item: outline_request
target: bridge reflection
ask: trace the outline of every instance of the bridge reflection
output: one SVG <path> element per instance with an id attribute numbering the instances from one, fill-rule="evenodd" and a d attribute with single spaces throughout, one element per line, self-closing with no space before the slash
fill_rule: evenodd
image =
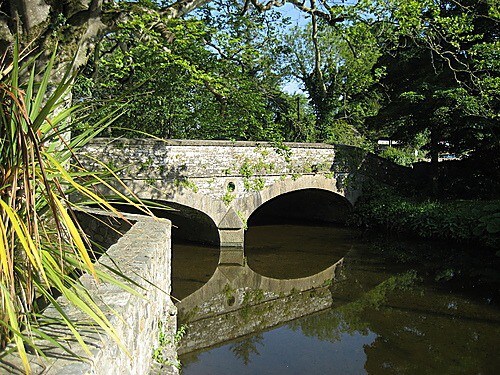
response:
<path id="1" fill-rule="evenodd" d="M 339 278 L 343 261 L 343 257 L 324 270 L 314 275 L 295 279 L 275 279 L 258 274 L 247 265 L 244 257 L 243 248 L 222 248 L 218 265 L 213 275 L 207 283 L 177 304 L 179 325 L 187 324 L 187 333 L 181 341 L 178 353 L 182 354 L 214 345 L 278 325 L 283 323 L 330 307 L 333 301 L 329 286 Z"/>

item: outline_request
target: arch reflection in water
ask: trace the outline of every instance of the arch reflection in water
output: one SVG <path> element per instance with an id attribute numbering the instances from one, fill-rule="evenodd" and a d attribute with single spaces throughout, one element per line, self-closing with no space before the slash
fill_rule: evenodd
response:
<path id="1" fill-rule="evenodd" d="M 351 249 L 344 253 L 341 282 L 335 282 L 329 289 L 334 297 L 331 307 L 316 313 L 217 345 L 207 350 L 194 351 L 181 357 L 184 374 L 342 374 L 499 374 L 498 339 L 500 335 L 500 318 L 498 302 L 498 260 L 492 253 L 487 262 L 477 257 L 476 262 L 464 253 L 461 261 L 457 249 L 443 244 L 419 243 L 413 239 L 403 240 L 371 239 L 351 240 Z M 292 264 L 291 255 L 282 247 L 270 259 L 271 250 L 261 249 L 258 253 L 266 255 L 261 267 L 286 269 L 277 262 Z M 278 241 L 282 241 L 288 231 L 297 232 L 296 228 L 277 226 L 272 231 Z M 451 267 L 457 272 L 451 281 L 443 281 L 441 275 Z M 313 251 L 305 252 L 306 240 L 300 253 L 309 257 L 321 248 L 315 242 Z M 248 248 L 249 266 L 256 271 L 251 261 L 260 258 Z M 333 248 L 331 234 L 325 234 L 326 247 Z M 317 238 L 318 232 L 303 231 L 305 236 Z M 285 312 L 287 307 L 278 306 Z M 327 294 L 325 300 L 333 298 Z M 220 314 L 221 319 L 228 315 Z"/>
<path id="2" fill-rule="evenodd" d="M 178 352 L 182 354 L 207 347 L 274 326 L 327 308 L 332 305 L 332 296 L 328 287 L 338 278 L 343 259 L 339 260 L 326 269 L 314 275 L 296 279 L 276 279 L 263 276 L 253 271 L 244 261 L 243 248 L 221 250 L 220 262 L 212 278 L 203 286 L 177 304 L 180 324 L 188 324 L 187 335 L 182 339 Z"/>

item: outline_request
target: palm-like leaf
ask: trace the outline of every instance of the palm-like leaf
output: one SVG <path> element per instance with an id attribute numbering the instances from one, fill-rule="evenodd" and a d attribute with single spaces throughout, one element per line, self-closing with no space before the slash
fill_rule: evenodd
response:
<path id="1" fill-rule="evenodd" d="M 65 102 L 73 77 L 68 74 L 55 86 L 51 86 L 51 75 L 55 57 L 55 52 L 43 72 L 36 72 L 34 59 L 23 63 L 16 44 L 14 48 L 13 63 L 0 69 L 0 287 L 1 292 L 0 307 L 0 349 L 13 342 L 24 364 L 26 372 L 30 371 L 25 346 L 35 346 L 30 337 L 38 331 L 30 322 L 39 313 L 35 302 L 38 297 L 44 297 L 46 301 L 52 303 L 75 338 L 85 348 L 84 343 L 75 325 L 64 313 L 53 296 L 54 289 L 83 312 L 114 339 L 119 340 L 106 316 L 92 300 L 81 284 L 69 275 L 76 269 L 89 273 L 95 278 L 113 282 L 132 291 L 129 286 L 114 277 L 95 270 L 88 248 L 90 243 L 75 220 L 71 210 L 75 203 L 68 200 L 69 195 L 76 192 L 87 202 L 91 202 L 116 213 L 113 207 L 103 198 L 91 189 L 92 184 L 105 181 L 100 177 L 71 164 L 76 149 L 86 143 L 120 115 L 117 111 L 103 117 L 96 125 L 88 127 L 69 141 L 65 134 L 86 107 L 82 104 L 72 107 L 65 106 Z M 137 205 L 115 190 L 114 194 L 126 201 Z"/>

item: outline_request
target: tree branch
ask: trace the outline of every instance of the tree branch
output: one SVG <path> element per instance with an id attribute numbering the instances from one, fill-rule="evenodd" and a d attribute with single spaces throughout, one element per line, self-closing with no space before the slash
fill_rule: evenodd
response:
<path id="1" fill-rule="evenodd" d="M 311 8 L 304 5 L 306 4 L 300 0 L 288 0 L 288 2 L 295 6 L 298 9 L 312 16 L 316 16 L 322 19 L 327 22 L 330 26 L 336 25 L 338 23 L 345 21 L 345 16 L 333 17 L 331 13 L 327 13 L 320 10 L 314 5 L 311 4 Z"/>
<path id="2" fill-rule="evenodd" d="M 312 39 L 314 50 L 314 71 L 313 73 L 316 78 L 318 87 L 320 87 L 322 96 L 325 96 L 327 92 L 321 67 L 321 52 L 319 46 L 318 33 L 317 16 L 313 11 L 312 16 Z M 312 10 L 316 10 L 316 5 L 315 0 L 310 0 Z"/>

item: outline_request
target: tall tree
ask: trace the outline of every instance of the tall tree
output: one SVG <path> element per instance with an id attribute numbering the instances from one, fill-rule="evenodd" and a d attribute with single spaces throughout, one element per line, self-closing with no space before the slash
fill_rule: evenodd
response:
<path id="1" fill-rule="evenodd" d="M 319 140 L 330 140 L 338 142 L 345 142 L 354 137 L 366 116 L 373 113 L 376 108 L 377 99 L 368 90 L 377 78 L 372 73 L 372 68 L 380 55 L 376 37 L 371 26 L 363 22 L 347 22 L 332 28 L 328 27 L 317 28 L 311 23 L 305 28 L 295 28 L 286 36 L 285 41 L 288 48 L 285 59 L 289 75 L 301 82 L 308 96 L 315 113 L 316 119 L 317 136 Z"/>
<path id="2" fill-rule="evenodd" d="M 138 130 L 166 138 L 194 138 L 257 139 L 280 140 L 288 136 L 296 139 L 295 135 L 290 133 L 295 124 L 295 118 L 289 114 L 295 111 L 296 105 L 279 89 L 283 77 L 275 67 L 274 49 L 278 46 L 276 39 L 282 27 L 279 14 L 270 11 L 263 13 L 250 10 L 243 16 L 235 3 L 214 1 L 213 5 L 204 7 L 196 15 L 185 20 L 172 20 L 166 25 L 170 40 L 165 40 L 163 35 L 144 27 L 149 15 L 137 16 L 122 23 L 117 31 L 107 34 L 96 50 L 85 70 L 78 80 L 76 99 L 107 99 L 120 97 L 125 91 L 130 90 L 128 110 L 121 120 L 121 127 Z M 214 10 L 223 6 L 227 7 L 224 14 Z"/>
<path id="3" fill-rule="evenodd" d="M 427 145 L 433 165 L 437 165 L 439 153 L 445 151 L 465 155 L 492 147 L 499 148 L 498 130 L 499 111 L 500 65 L 498 61 L 499 31 L 499 20 L 492 3 L 485 1 L 449 1 L 443 0 L 416 9 L 411 17 L 401 18 L 399 39 L 378 62 L 377 67 L 386 73 L 379 86 L 386 99 L 377 115 L 369 121 L 371 125 L 384 131 L 391 137 L 410 143 L 423 136 L 428 137 Z"/>

